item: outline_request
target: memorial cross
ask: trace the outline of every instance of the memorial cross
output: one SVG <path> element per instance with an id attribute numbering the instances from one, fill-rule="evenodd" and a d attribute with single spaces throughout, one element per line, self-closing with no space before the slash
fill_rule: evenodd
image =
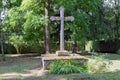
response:
<path id="1" fill-rule="evenodd" d="M 60 21 L 61 22 L 60 25 L 60 51 L 64 51 L 64 21 L 72 21 L 70 22 L 74 21 L 74 17 L 72 16 L 65 17 L 64 14 L 64 7 L 62 7 L 64 6 L 60 7 L 60 17 L 55 16 L 51 16 L 50 19 L 52 21 Z"/>

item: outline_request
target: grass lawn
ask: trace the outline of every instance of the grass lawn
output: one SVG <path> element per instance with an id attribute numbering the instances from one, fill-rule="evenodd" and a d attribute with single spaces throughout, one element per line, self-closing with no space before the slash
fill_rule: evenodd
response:
<path id="1" fill-rule="evenodd" d="M 77 74 L 72 74 L 62 75 L 50 74 L 42 75 L 41 72 L 42 74 L 41 65 L 41 60 L 40 56 L 27 55 L 27 56 L 11 55 L 7 55 L 6 60 L 5 62 L 0 61 L 0 80 L 73 80 L 75 78 L 81 78 L 88 77 L 88 78 L 90 77 L 91 79 L 83 79 L 86 80 L 120 80 L 120 55 L 112 54 L 108 54 L 110 55 L 105 55 L 105 56 L 108 60 L 109 58 L 111 62 L 112 62 L 114 63 L 110 66 L 111 72 L 106 73 L 92 74 L 81 73 Z M 89 57 L 91 56 L 87 56 L 85 57 Z"/>

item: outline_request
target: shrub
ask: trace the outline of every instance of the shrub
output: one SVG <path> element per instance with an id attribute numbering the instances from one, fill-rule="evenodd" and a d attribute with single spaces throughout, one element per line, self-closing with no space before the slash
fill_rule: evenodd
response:
<path id="1" fill-rule="evenodd" d="M 116 53 L 120 55 L 120 48 Z"/>
<path id="2" fill-rule="evenodd" d="M 54 74 L 65 74 L 74 73 L 85 72 L 87 68 L 83 65 L 82 66 L 78 64 L 80 63 L 76 60 L 56 60 L 58 61 L 54 61 L 50 66 L 50 72 Z"/>
<path id="3" fill-rule="evenodd" d="M 99 52 L 106 53 L 116 53 L 116 51 L 118 51 L 120 47 L 120 43 L 119 45 L 120 41 L 119 39 L 110 39 L 108 40 L 104 40 L 92 41 L 88 41 L 86 45 L 86 50 L 89 51 Z"/>

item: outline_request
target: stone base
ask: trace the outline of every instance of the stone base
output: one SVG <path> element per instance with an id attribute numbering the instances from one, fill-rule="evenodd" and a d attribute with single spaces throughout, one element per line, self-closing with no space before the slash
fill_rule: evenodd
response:
<path id="1" fill-rule="evenodd" d="M 74 55 L 66 56 L 58 56 L 55 54 L 51 54 L 47 55 L 44 55 L 41 57 L 42 61 L 42 65 L 44 70 L 49 70 L 49 67 L 51 63 L 57 60 L 70 60 L 68 59 L 77 60 L 78 61 L 80 65 L 82 65 L 88 61 L 88 59 L 83 56 L 75 54 Z"/>
<path id="2" fill-rule="evenodd" d="M 70 56 L 69 52 L 64 50 L 65 51 L 56 51 L 56 54 L 59 56 Z"/>

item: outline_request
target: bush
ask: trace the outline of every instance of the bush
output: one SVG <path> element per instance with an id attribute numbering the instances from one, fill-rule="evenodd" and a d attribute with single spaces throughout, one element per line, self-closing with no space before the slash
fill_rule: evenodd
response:
<path id="1" fill-rule="evenodd" d="M 104 41 L 106 40 L 94 41 L 88 41 L 86 45 L 86 50 L 89 51 L 99 52 L 106 53 L 116 53 L 116 51 L 118 51 L 120 47 L 120 43 L 119 45 L 120 41 L 119 39 L 112 39 L 114 40 L 110 40 Z"/>
<path id="2" fill-rule="evenodd" d="M 75 73 L 86 72 L 87 70 L 87 69 L 83 64 L 82 66 L 80 65 L 79 64 L 77 60 L 56 60 L 58 61 L 54 61 L 50 66 L 50 72 L 54 74 L 64 74 Z"/>
<path id="3" fill-rule="evenodd" d="M 120 55 L 120 48 L 116 53 Z"/>
<path id="4" fill-rule="evenodd" d="M 15 46 L 13 46 L 10 44 L 3 43 L 5 44 L 3 44 L 4 46 L 4 53 L 7 54 L 12 54 L 16 53 L 16 51 L 14 47 Z M 0 51 L 1 54 L 1 50 Z M 1 46 L 0 48 L 1 49 Z"/>

